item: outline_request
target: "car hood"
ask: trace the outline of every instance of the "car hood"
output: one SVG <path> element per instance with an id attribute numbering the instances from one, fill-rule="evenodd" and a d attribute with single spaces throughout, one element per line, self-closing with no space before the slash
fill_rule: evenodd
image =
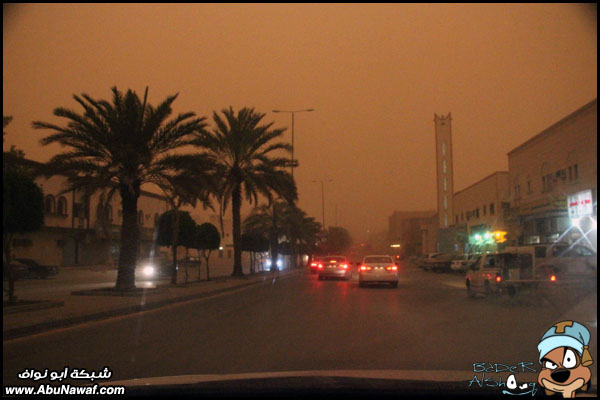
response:
<path id="1" fill-rule="evenodd" d="M 378 379 L 445 382 L 456 382 L 467 381 L 473 378 L 473 371 L 441 370 L 318 370 L 303 371 L 263 372 L 227 374 L 206 374 L 140 378 L 128 380 L 106 382 L 106 384 L 127 386 L 172 385 L 180 385 L 209 382 L 274 378 L 305 377 L 340 377 L 364 379 Z M 533 373 L 532 377 L 537 376 Z M 527 374 L 519 374 L 523 376 Z"/>

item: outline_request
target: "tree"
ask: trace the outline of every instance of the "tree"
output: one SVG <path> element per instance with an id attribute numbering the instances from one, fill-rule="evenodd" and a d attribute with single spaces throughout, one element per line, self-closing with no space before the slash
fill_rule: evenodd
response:
<path id="1" fill-rule="evenodd" d="M 178 244 L 179 233 L 180 229 L 179 212 L 180 208 L 185 204 L 195 207 L 197 200 L 201 201 L 205 209 L 208 207 L 212 208 L 209 199 L 209 194 L 215 190 L 213 180 L 210 174 L 214 172 L 212 165 L 202 153 L 195 155 L 188 155 L 175 159 L 171 159 L 169 166 L 171 170 L 180 171 L 185 171 L 175 175 L 163 174 L 155 178 L 153 182 L 162 189 L 170 204 L 175 213 L 175 220 L 172 226 L 172 241 Z M 171 283 L 176 285 L 177 279 L 176 256 L 174 252 L 173 259 L 173 267 L 171 273 Z M 192 243 L 192 237 L 195 235 L 193 231 L 188 231 L 188 236 L 182 243 Z M 188 277 L 187 263 L 185 268 L 186 276 L 185 282 L 187 283 Z M 187 249 L 191 247 L 186 246 L 186 257 L 187 255 Z"/>
<path id="2" fill-rule="evenodd" d="M 157 239 L 157 244 L 161 246 L 170 246 L 172 250 L 173 270 L 177 271 L 177 247 L 180 245 L 184 245 L 187 239 L 180 239 L 177 233 L 181 232 L 181 236 L 187 238 L 193 236 L 195 233 L 195 228 L 196 224 L 188 212 L 181 211 L 169 210 L 160 215 L 157 228 L 158 232 Z M 178 229 L 173 228 L 178 225 Z"/>
<path id="3" fill-rule="evenodd" d="M 35 183 L 32 178 L 20 171 L 3 169 L 3 274 L 8 278 L 8 295 L 10 303 L 16 303 L 16 298 L 14 292 L 15 277 L 11 266 L 12 256 L 11 248 L 14 235 L 36 231 L 43 226 L 43 192 Z"/>
<path id="4" fill-rule="evenodd" d="M 32 126 L 37 129 L 48 129 L 54 132 L 40 141 L 44 145 L 58 143 L 70 149 L 54 156 L 45 166 L 47 176 L 58 174 L 67 176 L 67 186 L 63 192 L 81 188 L 90 194 L 100 190 L 109 190 L 108 199 L 116 190 L 120 194 L 123 213 L 116 290 L 129 290 L 135 288 L 135 268 L 139 242 L 139 232 L 137 210 L 141 186 L 145 183 L 154 181 L 161 175 L 172 173 L 173 160 L 186 156 L 175 154 L 176 151 L 190 144 L 194 135 L 205 130 L 205 118 L 195 118 L 194 112 L 183 113 L 167 121 L 172 112 L 172 105 L 178 94 L 168 97 L 155 107 L 147 103 L 148 87 L 142 100 L 135 91 L 129 90 L 124 94 L 113 87 L 112 103 L 105 100 L 96 100 L 85 94 L 72 96 L 83 109 L 81 114 L 66 108 L 61 107 L 54 109 L 54 115 L 68 120 L 67 126 L 63 127 L 50 123 L 35 121 Z"/>
<path id="5" fill-rule="evenodd" d="M 276 271 L 276 268 L 279 251 L 279 240 L 285 233 L 286 229 L 283 218 L 287 206 L 285 202 L 277 201 L 267 205 L 263 205 L 254 209 L 244 222 L 244 228 L 245 232 L 256 233 L 266 232 L 268 237 L 269 243 L 272 271 Z"/>
<path id="6" fill-rule="evenodd" d="M 291 146 L 282 142 L 272 142 L 283 134 L 284 129 L 271 129 L 273 123 L 259 125 L 265 114 L 256 113 L 253 108 L 244 108 L 236 114 L 231 107 L 222 111 L 225 119 L 215 112 L 212 117 L 217 127 L 209 132 L 199 133 L 195 145 L 207 149 L 216 167 L 221 173 L 221 187 L 224 204 L 231 197 L 233 220 L 234 264 L 232 276 L 243 276 L 241 257 L 241 207 L 242 195 L 249 202 L 256 204 L 259 193 L 271 200 L 274 193 L 293 203 L 297 198 L 297 190 L 293 179 L 286 169 L 290 164 L 290 159 L 271 155 L 275 152 L 280 151 L 290 152 Z"/>
<path id="7" fill-rule="evenodd" d="M 246 232 L 242 234 L 242 251 L 250 252 L 251 261 L 250 270 L 251 275 L 256 272 L 255 266 L 257 261 L 256 258 L 256 253 L 263 253 L 269 251 L 269 241 L 265 236 L 260 233 L 254 232 Z"/>
<path id="8" fill-rule="evenodd" d="M 209 269 L 209 258 L 212 251 L 218 249 L 220 245 L 221 236 L 217 228 L 213 225 L 209 223 L 203 223 L 196 228 L 196 247 L 202 254 L 205 259 L 206 264 L 207 276 L 207 281 L 210 280 Z M 200 279 L 200 272 L 198 276 L 198 282 Z"/>

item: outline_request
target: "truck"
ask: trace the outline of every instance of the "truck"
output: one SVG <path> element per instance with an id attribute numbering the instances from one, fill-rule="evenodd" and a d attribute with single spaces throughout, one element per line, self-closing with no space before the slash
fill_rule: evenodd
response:
<path id="1" fill-rule="evenodd" d="M 468 296 L 473 297 L 478 293 L 488 296 L 495 294 L 505 294 L 513 295 L 524 288 L 536 288 L 541 284 L 558 285 L 559 279 L 552 269 L 548 268 L 541 264 L 536 263 L 534 249 L 529 247 L 506 247 L 502 252 L 494 253 L 486 253 L 479 256 L 476 261 L 469 269 L 466 276 L 466 287 Z"/>

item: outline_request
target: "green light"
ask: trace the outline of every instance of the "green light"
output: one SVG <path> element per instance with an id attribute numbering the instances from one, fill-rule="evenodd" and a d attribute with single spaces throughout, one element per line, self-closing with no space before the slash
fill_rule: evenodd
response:
<path id="1" fill-rule="evenodd" d="M 484 236 L 484 237 L 486 240 L 490 238 L 490 236 L 489 232 L 486 232 Z"/>
<path id="2" fill-rule="evenodd" d="M 478 234 L 475 235 L 475 240 L 478 241 L 480 241 L 481 240 L 481 236 Z"/>

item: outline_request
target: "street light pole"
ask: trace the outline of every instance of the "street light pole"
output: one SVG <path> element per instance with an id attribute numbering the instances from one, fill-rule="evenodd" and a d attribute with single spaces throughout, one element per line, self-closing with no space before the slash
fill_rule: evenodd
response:
<path id="1" fill-rule="evenodd" d="M 322 195 L 322 216 L 323 226 L 322 226 L 324 231 L 326 230 L 325 221 L 325 215 L 324 196 L 324 181 L 322 180 L 314 180 L 311 182 L 315 183 L 319 182 L 321 183 Z M 329 179 L 330 180 L 325 180 L 328 182 L 333 182 L 333 180 Z"/>
<path id="2" fill-rule="evenodd" d="M 292 139 L 291 143 L 292 147 L 291 152 L 291 157 L 292 165 L 290 166 L 292 178 L 293 178 L 294 173 L 293 171 L 295 159 L 294 158 L 294 114 L 298 112 L 311 112 L 315 110 L 311 108 L 308 109 L 304 109 L 291 111 L 285 110 L 271 110 L 275 113 L 290 113 L 292 117 Z"/>

